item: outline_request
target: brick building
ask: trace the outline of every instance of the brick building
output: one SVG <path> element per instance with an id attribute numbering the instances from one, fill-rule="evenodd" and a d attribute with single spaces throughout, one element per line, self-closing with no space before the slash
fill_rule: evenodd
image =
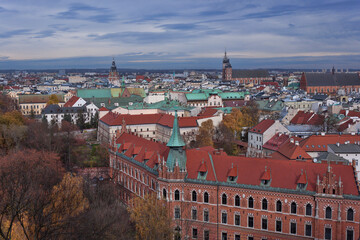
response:
<path id="1" fill-rule="evenodd" d="M 333 67 L 332 72 L 320 73 L 303 73 L 300 82 L 300 88 L 309 93 L 330 93 L 335 94 L 338 90 L 343 89 L 347 93 L 356 92 L 360 92 L 360 78 L 358 73 L 337 73 Z"/>
<path id="2" fill-rule="evenodd" d="M 267 70 L 257 69 L 259 70 L 245 70 L 233 69 L 229 59 L 227 56 L 226 50 L 225 53 L 223 60 L 222 71 L 222 80 L 225 81 L 239 81 L 239 84 L 260 84 L 267 81 L 272 81 L 272 78 Z"/>
<path id="3" fill-rule="evenodd" d="M 178 231 L 183 239 L 219 239 L 223 240 L 284 239 L 359 239 L 360 198 L 352 166 L 319 164 L 302 161 L 292 161 L 228 156 L 222 151 L 207 147 L 196 149 L 184 149 L 185 143 L 180 136 L 177 115 L 174 119 L 172 135 L 167 145 L 142 138 L 123 129 L 113 139 L 110 152 L 110 175 L 123 189 L 121 197 L 125 203 L 134 196 L 143 196 L 151 192 L 166 200 L 171 215 L 174 231 Z"/>

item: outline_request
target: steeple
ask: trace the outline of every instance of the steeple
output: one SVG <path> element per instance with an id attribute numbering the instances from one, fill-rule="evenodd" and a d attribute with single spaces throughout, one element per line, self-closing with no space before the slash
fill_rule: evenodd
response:
<path id="1" fill-rule="evenodd" d="M 186 151 L 182 148 L 186 145 L 180 133 L 180 131 L 178 123 L 177 111 L 175 111 L 175 115 L 172 134 L 169 141 L 167 145 L 170 149 L 167 159 L 166 164 L 168 171 L 173 172 L 175 168 L 182 172 L 186 171 Z"/>
<path id="2" fill-rule="evenodd" d="M 185 144 L 183 139 L 181 136 L 179 127 L 178 123 L 178 119 L 177 110 L 175 110 L 175 116 L 173 124 L 173 129 L 172 134 L 170 138 L 168 143 L 167 144 L 168 147 L 181 147 L 185 146 Z"/>
<path id="3" fill-rule="evenodd" d="M 110 70 L 110 72 L 117 72 L 117 70 L 114 58 L 113 57 L 112 64 Z"/>

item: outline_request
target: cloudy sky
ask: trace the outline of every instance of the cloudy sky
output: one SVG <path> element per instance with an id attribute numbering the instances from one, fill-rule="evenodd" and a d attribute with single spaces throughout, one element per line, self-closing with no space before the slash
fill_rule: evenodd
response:
<path id="1" fill-rule="evenodd" d="M 59 0 L 55 1 L 43 0 L 0 0 L 0 69 L 9 69 L 84 68 L 108 68 L 114 56 L 119 68 L 147 68 L 152 69 L 175 68 L 220 68 L 225 47 L 234 68 L 330 68 L 333 64 L 338 68 L 360 68 L 360 1 L 332 0 L 304 0 L 300 1 L 278 0 L 180 0 L 81 0 L 77 1 Z"/>

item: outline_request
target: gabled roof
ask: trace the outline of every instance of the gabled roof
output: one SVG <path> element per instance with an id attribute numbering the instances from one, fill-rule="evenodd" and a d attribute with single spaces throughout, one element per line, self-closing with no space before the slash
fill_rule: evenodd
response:
<path id="1" fill-rule="evenodd" d="M 263 145 L 263 148 L 273 150 L 273 151 L 277 151 L 280 147 L 283 144 L 289 139 L 289 135 L 278 133 L 271 138 Z"/>
<path id="2" fill-rule="evenodd" d="M 107 108 L 103 107 L 102 107 L 97 111 L 109 111 Z"/>
<path id="3" fill-rule="evenodd" d="M 250 132 L 261 134 L 262 134 L 272 126 L 275 122 L 275 120 L 270 119 L 267 119 L 263 120 L 258 124 L 254 127 L 250 129 Z"/>
<path id="4" fill-rule="evenodd" d="M 324 122 L 324 116 L 311 112 L 298 111 L 296 115 L 291 119 L 290 123 L 295 125 L 299 124 L 300 125 L 322 125 Z"/>
<path id="5" fill-rule="evenodd" d="M 267 167 L 265 167 L 265 170 L 260 179 L 263 180 L 267 180 L 267 181 L 271 180 L 271 174 L 270 170 L 267 169 Z"/>
<path id="6" fill-rule="evenodd" d="M 306 184 L 307 182 L 306 176 L 306 172 L 304 172 L 302 171 L 299 178 L 298 179 L 297 183 L 300 184 Z"/>
<path id="7" fill-rule="evenodd" d="M 294 138 L 290 138 L 292 139 L 289 139 L 283 144 L 281 146 L 277 151 L 289 160 L 308 160 L 313 158 L 303 149 L 302 148 Z"/>
<path id="8" fill-rule="evenodd" d="M 72 107 L 80 98 L 76 96 L 72 96 L 64 105 L 64 107 Z"/>

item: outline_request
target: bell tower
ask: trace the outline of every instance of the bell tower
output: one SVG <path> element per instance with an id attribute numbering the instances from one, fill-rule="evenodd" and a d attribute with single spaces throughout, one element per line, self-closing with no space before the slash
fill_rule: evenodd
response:
<path id="1" fill-rule="evenodd" d="M 225 49 L 225 51 L 223 60 L 222 69 L 222 81 L 227 81 L 231 80 L 232 76 L 232 66 L 231 66 L 229 58 L 227 57 L 227 53 Z"/>

